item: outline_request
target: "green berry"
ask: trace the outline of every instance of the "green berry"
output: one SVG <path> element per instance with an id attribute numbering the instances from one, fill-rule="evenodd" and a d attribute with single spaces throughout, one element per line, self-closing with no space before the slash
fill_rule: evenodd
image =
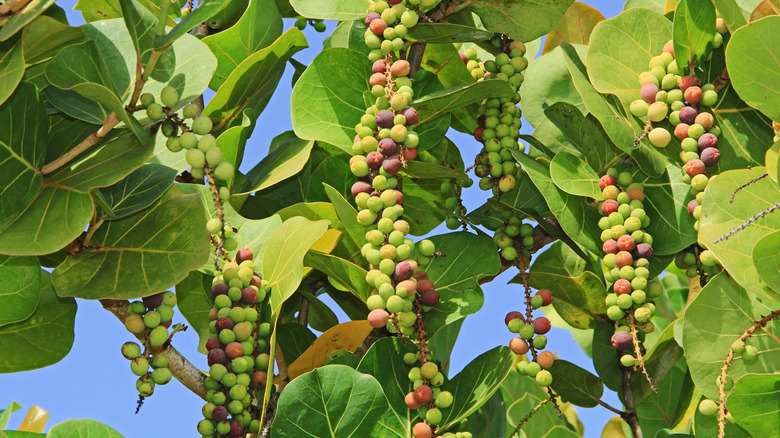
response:
<path id="1" fill-rule="evenodd" d="M 153 371 L 150 376 L 152 381 L 156 384 L 164 385 L 171 381 L 172 376 L 171 371 L 167 368 L 158 368 Z"/>
<path id="2" fill-rule="evenodd" d="M 207 222 L 206 227 L 210 234 L 216 234 L 220 232 L 222 228 L 222 222 L 217 218 L 212 218 Z"/>
<path id="3" fill-rule="evenodd" d="M 149 335 L 150 345 L 153 346 L 161 346 L 167 341 L 168 337 L 168 331 L 166 327 L 162 326 L 158 326 L 151 330 Z"/>
<path id="4" fill-rule="evenodd" d="M 197 114 L 199 109 L 197 105 L 193 104 L 186 104 L 182 110 L 182 115 L 185 119 L 187 118 L 191 119 L 196 117 Z"/>
<path id="5" fill-rule="evenodd" d="M 178 103 L 179 99 L 179 95 L 178 91 L 174 88 L 168 85 L 166 85 L 161 91 L 160 96 L 162 104 L 167 107 L 171 108 L 175 107 Z"/>
<path id="6" fill-rule="evenodd" d="M 122 345 L 121 352 L 125 358 L 131 360 L 140 357 L 141 351 L 140 347 L 137 343 L 133 342 L 127 342 Z"/>
<path id="7" fill-rule="evenodd" d="M 149 366 L 148 360 L 143 357 L 139 357 L 132 360 L 131 365 L 131 372 L 138 376 L 143 376 L 147 374 Z"/>
<path id="8" fill-rule="evenodd" d="M 146 107 L 146 111 L 147 117 L 152 120 L 159 120 L 163 118 L 164 114 L 162 105 L 155 103 L 151 103 Z"/>
<path id="9" fill-rule="evenodd" d="M 140 101 L 141 105 L 148 108 L 149 106 L 155 102 L 155 98 L 152 94 L 147 92 L 140 95 Z"/>
<path id="10" fill-rule="evenodd" d="M 547 370 L 540 370 L 536 375 L 535 380 L 539 386 L 546 387 L 552 384 L 553 378 L 551 373 Z"/>
<path id="11" fill-rule="evenodd" d="M 204 168 L 206 159 L 204 153 L 198 149 L 188 149 L 185 155 L 186 160 L 192 168 Z"/>
<path id="12" fill-rule="evenodd" d="M 199 135 L 205 135 L 209 133 L 213 128 L 213 124 L 211 120 L 207 117 L 202 116 L 193 120 L 191 128 L 192 132 Z"/>
<path id="13" fill-rule="evenodd" d="M 742 354 L 742 358 L 747 362 L 752 362 L 756 360 L 759 354 L 758 350 L 755 346 L 751 345 L 746 345 L 745 348 L 744 352 Z"/>
<path id="14" fill-rule="evenodd" d="M 225 181 L 232 179 L 234 175 L 234 169 L 232 164 L 228 162 L 224 161 L 217 165 L 213 172 L 216 179 L 220 180 Z"/>
<path id="15" fill-rule="evenodd" d="M 717 414 L 719 408 L 717 403 L 710 399 L 702 399 L 699 404 L 698 409 L 703 415 L 708 416 L 713 416 Z"/>
<path id="16" fill-rule="evenodd" d="M 745 343 L 741 340 L 736 340 L 732 343 L 731 348 L 735 356 L 738 356 L 744 353 L 746 347 Z"/>
<path id="17" fill-rule="evenodd" d="M 632 367 L 636 364 L 636 360 L 633 356 L 629 354 L 624 354 L 620 359 L 621 364 L 625 367 Z"/>

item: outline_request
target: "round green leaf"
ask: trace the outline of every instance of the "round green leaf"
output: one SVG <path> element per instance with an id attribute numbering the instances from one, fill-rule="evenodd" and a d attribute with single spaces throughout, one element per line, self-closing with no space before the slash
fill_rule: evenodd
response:
<path id="1" fill-rule="evenodd" d="M 492 2 L 474 2 L 470 8 L 478 15 L 486 29 L 492 32 L 506 34 L 512 39 L 522 41 L 531 41 L 548 33 L 556 27 L 566 11 L 574 0 L 540 0 L 531 2 L 520 0 L 509 0 L 498 3 Z"/>
<path id="2" fill-rule="evenodd" d="M 121 434 L 112 428 L 104 424 L 94 420 L 86 419 L 79 419 L 77 420 L 68 420 L 52 427 L 47 435 L 50 438 L 69 438 L 77 436 L 99 436 L 103 438 L 124 438 Z"/>
<path id="3" fill-rule="evenodd" d="M 780 374 L 749 374 L 745 375 L 735 382 L 734 390 L 726 400 L 726 406 L 739 426 L 746 430 L 753 437 L 765 436 L 771 436 L 780 430 L 780 418 L 777 414 L 777 401 L 780 397 Z"/>
<path id="4" fill-rule="evenodd" d="M 4 78 L 0 86 L 0 104 L 2 104 L 14 91 L 24 75 L 25 71 L 25 63 L 22 42 L 17 38 L 12 40 L 0 43 L 0 77 Z"/>
<path id="5" fill-rule="evenodd" d="M 752 256 L 754 264 L 760 278 L 768 285 L 774 289 L 780 288 L 780 229 L 761 238 L 754 247 Z"/>
<path id="6" fill-rule="evenodd" d="M 341 48 L 325 49 L 315 58 L 293 87 L 291 98 L 292 124 L 296 135 L 302 139 L 323 141 L 339 147 L 351 153 L 354 136 L 354 124 L 365 112 L 365 104 L 363 100 L 363 91 L 370 89 L 367 78 L 370 76 L 371 64 L 362 53 L 349 49 Z"/>
<path id="7" fill-rule="evenodd" d="M 274 437 L 299 437 L 303 435 L 338 438 L 353 436 L 372 436 L 371 432 L 381 416 L 388 408 L 388 402 L 378 381 L 370 375 L 362 374 L 345 365 L 327 365 L 295 378 L 283 391 L 277 406 L 277 413 L 273 423 Z"/>
<path id="8" fill-rule="evenodd" d="M 698 390 L 708 398 L 718 399 L 719 395 L 716 381 L 731 344 L 764 315 L 769 314 L 771 310 L 751 299 L 746 291 L 724 272 L 713 277 L 688 307 L 683 318 L 683 348 L 693 382 Z M 746 373 L 770 373 L 775 371 L 780 360 L 780 351 L 776 347 L 776 338 L 780 333 L 778 321 L 770 321 L 764 330 L 757 330 L 747 343 L 759 349 L 758 359 L 750 363 L 739 357 L 733 359 L 727 375 L 735 381 Z"/>
<path id="9" fill-rule="evenodd" d="M 664 44 L 672 38 L 672 23 L 662 15 L 645 8 L 630 8 L 616 17 L 598 23 L 591 36 L 587 54 L 587 67 L 591 82 L 598 92 L 617 95 L 626 108 L 631 101 L 639 98 L 640 84 L 638 78 L 639 74 L 647 70 L 650 58 L 661 53 Z"/>
<path id="10" fill-rule="evenodd" d="M 777 61 L 780 56 L 780 16 L 769 16 L 751 23 L 738 29 L 731 37 L 727 46 L 726 57 L 730 79 L 741 98 L 751 106 L 760 110 L 768 117 L 780 123 L 780 91 L 775 87 L 765 85 L 780 82 L 780 65 Z"/>
<path id="11" fill-rule="evenodd" d="M 32 314 L 37 307 L 40 296 L 41 286 L 41 270 L 37 259 L 33 257 L 13 257 L 0 255 L 0 300 L 3 304 L 0 308 L 0 326 L 24 320 Z"/>
<path id="12" fill-rule="evenodd" d="M 710 0 L 681 0 L 677 5 L 675 10 L 673 28 L 673 43 L 677 66 L 679 67 L 680 75 L 688 75 L 691 66 L 695 67 L 703 64 L 703 59 L 712 43 L 715 32 L 715 7 Z"/>
<path id="13" fill-rule="evenodd" d="M 574 195 L 588 197 L 597 200 L 603 200 L 603 196 L 602 191 L 599 186 L 599 175 L 581 158 L 569 153 L 559 153 L 554 156 L 550 164 L 550 174 L 552 179 L 556 186 L 565 192 Z"/>
<path id="14" fill-rule="evenodd" d="M 764 178 L 736 192 L 732 203 L 730 199 L 736 188 L 765 173 L 763 166 L 754 168 L 728 171 L 714 177 L 709 184 L 705 193 L 700 224 L 698 240 L 709 249 L 740 285 L 751 291 L 764 297 L 777 295 L 770 293 L 766 285 L 757 274 L 757 268 L 753 261 L 754 248 L 758 240 L 780 228 L 780 215 L 774 213 L 766 215 L 728 238 L 717 243 L 714 242 L 741 226 L 751 217 L 780 202 L 780 191 L 775 183 L 768 178 Z"/>
<path id="15" fill-rule="evenodd" d="M 595 407 L 603 394 L 604 385 L 601 379 L 595 376 L 586 370 L 570 362 L 558 359 L 549 370 L 553 376 L 552 388 L 561 398 L 562 402 L 569 402 L 578 406 L 587 407 Z"/>
<path id="16" fill-rule="evenodd" d="M 298 14 L 306 18 L 334 20 L 339 21 L 351 21 L 364 18 L 370 4 L 370 0 L 290 0 L 290 4 Z"/>
<path id="17" fill-rule="evenodd" d="M 60 296 L 76 296 L 89 299 L 129 299 L 147 296 L 170 288 L 186 277 L 190 271 L 203 265 L 209 257 L 210 243 L 205 225 L 206 221 L 200 196 L 184 194 L 174 185 L 152 206 L 119 220 L 105 222 L 92 237 L 90 248 L 68 259 L 55 269 L 52 279 Z"/>
<path id="18" fill-rule="evenodd" d="M 31 316 L 22 321 L 1 327 L 0 332 L 0 349 L 4 352 L 0 359 L 0 373 L 17 372 L 41 368 L 56 363 L 66 356 L 71 349 L 74 339 L 74 325 L 77 306 L 74 299 L 57 297 L 48 273 L 42 272 L 42 287 L 37 309 Z"/>

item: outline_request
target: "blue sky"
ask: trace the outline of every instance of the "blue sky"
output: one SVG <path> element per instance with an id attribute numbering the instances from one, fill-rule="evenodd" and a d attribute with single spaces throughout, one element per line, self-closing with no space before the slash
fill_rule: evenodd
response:
<path id="1" fill-rule="evenodd" d="M 61 362 L 43 369 L 21 373 L 0 375 L 0 406 L 5 408 L 13 399 L 24 406 L 39 405 L 51 414 L 49 426 L 71 418 L 90 418 L 107 423 L 126 437 L 164 436 L 169 437 L 196 436 L 195 425 L 202 417 L 200 412 L 203 402 L 175 381 L 165 386 L 158 386 L 153 396 L 147 399 L 139 414 L 134 414 L 136 403 L 135 376 L 130 372 L 129 362 L 120 355 L 120 346 L 133 338 L 113 315 L 103 310 L 98 302 L 80 300 L 76 321 L 76 337 L 72 352 Z M 503 322 L 506 312 L 522 307 L 522 287 L 505 284 L 518 272 L 512 269 L 484 287 L 485 303 L 481 312 L 466 318 L 452 357 L 451 375 L 459 371 L 476 356 L 499 345 L 507 345 L 511 336 Z M 292 128 L 290 118 L 291 69 L 288 68 L 266 110 L 259 118 L 254 134 L 247 144 L 242 170 L 246 171 L 264 156 L 273 137 Z M 568 331 L 552 328 L 547 349 L 566 359 L 594 372 L 591 359 L 584 354 Z M 578 408 L 579 416 L 585 427 L 585 437 L 599 437 L 603 426 L 614 414 L 601 407 L 589 409 Z M 198 340 L 195 332 L 189 331 L 176 335 L 175 346 L 197 366 L 206 369 L 206 357 L 196 352 Z M 305 33 L 311 46 L 294 57 L 307 65 L 320 50 L 324 39 L 335 25 L 328 22 L 328 31 L 322 35 L 307 27 Z M 471 137 L 452 130 L 448 135 L 460 148 L 467 164 L 479 151 L 479 144 Z M 607 19 L 616 15 L 622 10 L 622 1 L 599 0 L 584 2 L 599 10 Z M 470 210 L 485 202 L 486 194 L 475 186 L 464 195 L 464 202 Z M 70 22 L 75 25 L 83 22 L 78 11 L 71 10 L 76 0 L 56 2 L 67 11 Z M 616 407 L 621 406 L 616 394 L 605 388 L 604 400 Z M 25 414 L 26 408 L 13 416 L 8 428 L 16 428 Z M 531 134 L 534 129 L 525 123 L 523 133 Z M 174 321 L 185 322 L 178 311 Z M 285 20 L 286 29 L 293 25 L 292 20 Z M 443 227 L 435 233 L 449 231 Z M 341 322 L 348 319 L 340 313 Z"/>

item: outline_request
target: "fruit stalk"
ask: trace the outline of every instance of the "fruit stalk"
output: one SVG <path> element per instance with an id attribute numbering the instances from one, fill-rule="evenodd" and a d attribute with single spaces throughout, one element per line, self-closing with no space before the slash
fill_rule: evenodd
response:
<path id="1" fill-rule="evenodd" d="M 76 146 L 50 163 L 44 165 L 41 169 L 41 174 L 46 175 L 51 173 L 58 169 L 89 148 L 97 143 L 109 133 L 120 121 L 119 117 L 114 113 L 112 112 L 97 132 L 92 134 Z"/>

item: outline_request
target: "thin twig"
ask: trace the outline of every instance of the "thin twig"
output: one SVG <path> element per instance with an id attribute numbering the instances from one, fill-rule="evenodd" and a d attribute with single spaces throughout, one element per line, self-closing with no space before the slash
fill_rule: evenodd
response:
<path id="1" fill-rule="evenodd" d="M 219 189 L 215 179 L 207 163 L 204 167 L 204 173 L 207 179 L 210 192 L 214 201 L 218 219 L 221 221 L 221 240 L 216 246 L 214 256 L 214 265 L 217 272 L 222 271 L 218 263 L 220 254 L 223 254 L 223 247 L 226 239 L 225 230 L 224 212 L 221 199 L 219 193 Z"/>
<path id="2" fill-rule="evenodd" d="M 764 178 L 768 176 L 768 173 L 764 173 L 764 174 L 749 181 L 741 185 L 735 189 L 732 193 L 730 197 L 729 203 L 733 203 L 735 196 L 739 191 Z"/>
<path id="3" fill-rule="evenodd" d="M 725 388 L 727 376 L 727 372 L 733 359 L 734 353 L 733 348 L 730 346 L 725 360 L 721 368 L 720 375 L 720 381 L 718 385 L 719 393 L 719 403 L 718 407 L 719 411 L 718 417 L 719 433 L 718 438 L 724 438 L 725 434 L 725 419 L 726 415 L 725 402 Z M 759 328 L 764 328 L 769 322 L 780 314 L 780 310 L 777 310 L 757 321 L 739 337 L 736 341 L 744 341 L 750 337 Z"/>
<path id="4" fill-rule="evenodd" d="M 519 433 L 522 427 L 543 405 L 552 399 L 544 398 L 517 424 L 513 432 L 510 436 L 510 438 L 513 437 Z"/>
<path id="5" fill-rule="evenodd" d="M 51 173 L 63 166 L 89 148 L 97 143 L 109 133 L 120 121 L 119 117 L 114 113 L 112 112 L 97 132 L 92 134 L 76 146 L 50 163 L 43 166 L 41 170 L 41 175 L 46 175 Z"/>
<path id="6" fill-rule="evenodd" d="M 651 388 L 654 392 L 658 392 L 657 391 L 647 370 L 645 364 L 643 354 L 641 348 L 639 344 L 638 336 L 636 324 L 633 313 L 629 310 L 628 314 L 629 318 L 629 322 L 630 332 L 638 365 L 646 378 Z"/>
<path id="7" fill-rule="evenodd" d="M 727 239 L 748 226 L 765 215 L 769 214 L 778 209 L 780 209 L 780 203 L 777 203 L 763 211 L 758 213 L 750 218 L 742 224 L 730 231 L 730 232 L 714 241 L 713 243 L 718 243 Z"/>
<path id="8" fill-rule="evenodd" d="M 101 227 L 105 220 L 105 217 L 101 217 L 96 223 L 90 224 L 83 241 L 82 244 L 83 247 L 88 247 L 92 237 L 97 230 Z"/>

